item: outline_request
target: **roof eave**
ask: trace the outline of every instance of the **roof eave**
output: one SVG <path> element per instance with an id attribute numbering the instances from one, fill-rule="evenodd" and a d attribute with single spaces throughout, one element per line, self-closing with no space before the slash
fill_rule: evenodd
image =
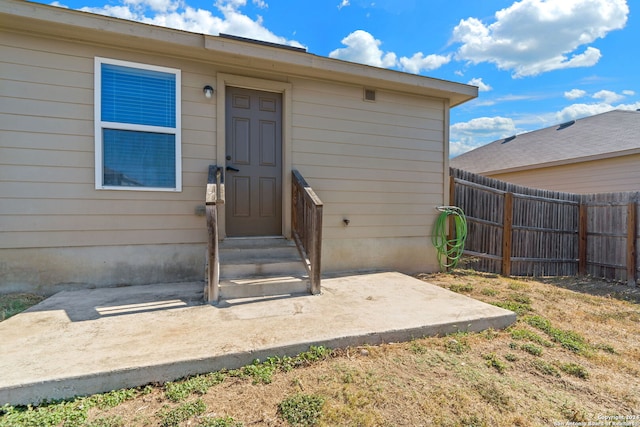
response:
<path id="1" fill-rule="evenodd" d="M 355 63 L 319 56 L 313 54 L 257 44 L 215 36 L 199 34 L 84 12 L 24 1 L 8 0 L 0 3 L 0 23 L 3 28 L 90 43 L 122 46 L 128 48 L 227 65 L 234 65 L 276 73 L 334 80 L 373 87 L 447 99 L 451 108 L 478 97 L 478 88 L 474 86 Z"/>

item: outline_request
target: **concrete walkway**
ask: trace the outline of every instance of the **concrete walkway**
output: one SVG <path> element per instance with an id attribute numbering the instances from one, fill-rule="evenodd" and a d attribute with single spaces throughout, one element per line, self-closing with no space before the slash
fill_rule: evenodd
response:
<path id="1" fill-rule="evenodd" d="M 181 283 L 61 292 L 20 314 L 0 323 L 0 405 L 34 403 L 46 399 L 58 399 L 171 380 L 194 374 L 241 367 L 253 361 L 275 355 L 292 355 L 308 350 L 310 345 L 323 345 L 331 348 L 404 341 L 425 336 L 451 333 L 459 330 L 478 331 L 488 328 L 501 329 L 516 321 L 514 313 L 463 296 L 399 273 L 372 273 L 323 280 L 323 294 L 264 298 L 250 301 L 240 300 L 223 301 L 217 306 L 201 304 L 203 283 Z"/>

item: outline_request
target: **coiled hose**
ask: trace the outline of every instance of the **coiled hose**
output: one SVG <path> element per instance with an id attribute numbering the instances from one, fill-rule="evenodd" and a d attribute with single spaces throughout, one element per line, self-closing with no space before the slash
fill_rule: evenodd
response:
<path id="1" fill-rule="evenodd" d="M 441 212 L 435 222 L 432 237 L 432 242 L 438 253 L 438 260 L 441 270 L 445 271 L 450 268 L 455 268 L 463 253 L 464 246 L 467 235 L 467 224 L 464 212 L 461 208 L 454 206 L 440 206 L 435 209 Z M 447 218 L 451 215 L 455 228 L 455 237 L 451 239 L 448 238 Z"/>

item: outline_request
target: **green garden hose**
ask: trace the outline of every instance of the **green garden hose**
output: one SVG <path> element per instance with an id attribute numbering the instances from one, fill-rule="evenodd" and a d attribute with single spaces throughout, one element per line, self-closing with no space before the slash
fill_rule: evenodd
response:
<path id="1" fill-rule="evenodd" d="M 461 208 L 453 206 L 440 206 L 435 209 L 441 212 L 434 225 L 432 237 L 432 244 L 436 247 L 438 254 L 438 260 L 441 270 L 445 271 L 450 268 L 455 268 L 459 260 L 462 256 L 467 233 L 467 222 L 463 211 Z M 454 221 L 455 235 L 450 240 L 448 234 L 447 219 L 450 215 Z"/>

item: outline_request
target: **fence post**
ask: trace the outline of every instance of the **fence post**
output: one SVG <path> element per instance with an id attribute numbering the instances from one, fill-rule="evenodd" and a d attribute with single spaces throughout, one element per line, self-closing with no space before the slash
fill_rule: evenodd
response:
<path id="1" fill-rule="evenodd" d="M 581 202 L 579 206 L 578 231 L 578 274 L 582 276 L 586 275 L 587 267 L 587 216 L 588 214 L 587 205 Z"/>
<path id="2" fill-rule="evenodd" d="M 637 227 L 636 202 L 629 202 L 627 209 L 627 253 L 626 265 L 627 271 L 627 281 L 628 285 L 633 286 L 637 285 L 636 278 L 636 233 Z"/>
<path id="3" fill-rule="evenodd" d="M 503 234 L 502 257 L 502 276 L 511 276 L 511 258 L 512 236 L 513 208 L 513 193 L 507 192 L 504 196 L 504 208 Z"/>

